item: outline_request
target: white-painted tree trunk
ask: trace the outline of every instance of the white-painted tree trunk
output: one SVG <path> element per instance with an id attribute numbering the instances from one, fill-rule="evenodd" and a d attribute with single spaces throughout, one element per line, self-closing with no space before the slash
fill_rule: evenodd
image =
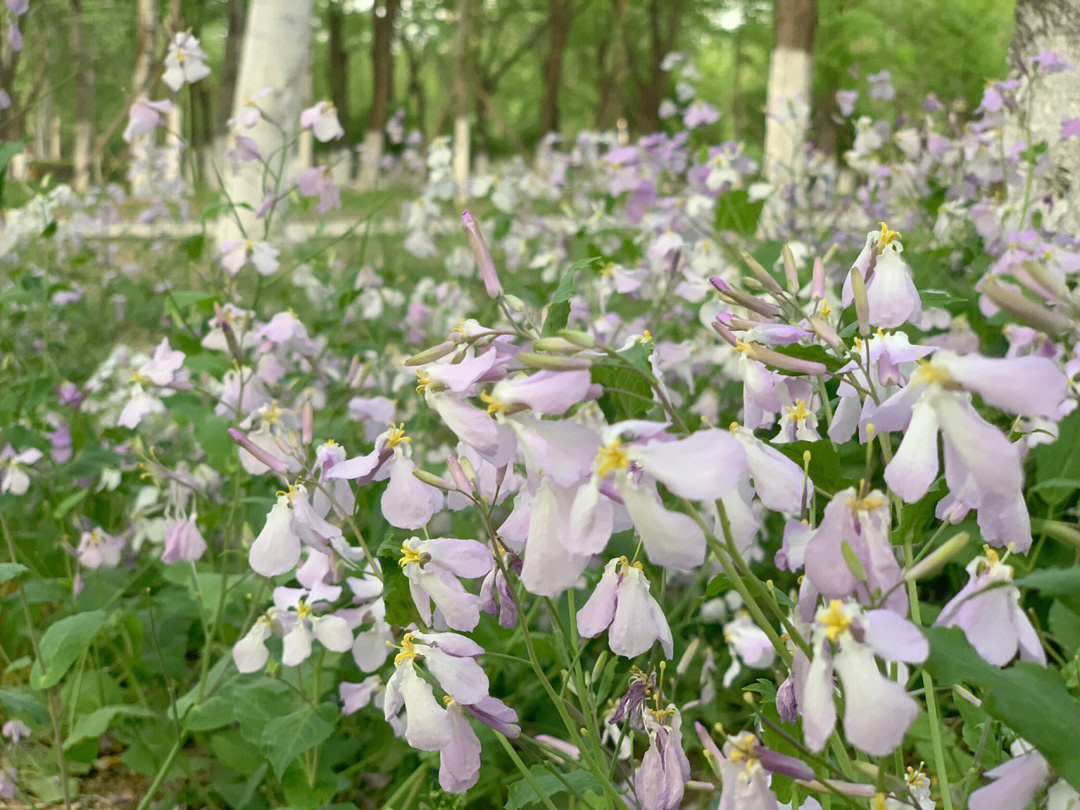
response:
<path id="1" fill-rule="evenodd" d="M 765 176 L 776 186 L 790 182 L 799 174 L 801 153 L 807 141 L 810 123 L 810 109 L 812 66 L 812 57 L 808 51 L 797 48 L 778 46 L 772 52 L 767 93 L 765 146 Z"/>
<path id="2" fill-rule="evenodd" d="M 133 101 L 146 94 L 152 77 L 154 36 L 157 24 L 157 0 L 137 0 L 136 59 L 130 96 Z M 156 145 L 155 131 L 136 136 L 132 141 L 130 151 L 131 161 L 128 174 L 132 194 L 139 198 L 145 198 L 157 193 L 155 181 Z"/>
<path id="3" fill-rule="evenodd" d="M 183 106 L 176 102 L 167 115 L 166 130 L 163 163 L 163 168 L 165 179 L 171 182 L 179 181 L 181 177 L 184 146 L 183 131 Z"/>
<path id="4" fill-rule="evenodd" d="M 466 115 L 459 115 L 454 118 L 453 141 L 453 176 L 457 195 L 461 201 L 467 198 L 470 169 L 470 129 L 469 120 Z"/>
<path id="5" fill-rule="evenodd" d="M 382 156 L 384 137 L 382 130 L 367 130 L 361 148 L 360 159 L 361 165 L 359 183 L 362 188 L 367 189 L 376 187 L 378 183 L 379 173 Z"/>
<path id="6" fill-rule="evenodd" d="M 248 9 L 233 111 L 235 117 L 250 101 L 263 111 L 265 119 L 243 133 L 253 138 L 271 168 L 270 173 L 257 161 L 242 162 L 235 170 L 226 161 L 218 165 L 225 181 L 225 190 L 234 204 L 251 206 L 251 210 L 240 208 L 236 212 L 243 227 L 251 235 L 256 222 L 254 212 L 268 196 L 283 191 L 296 175 L 298 154 L 299 116 L 310 95 L 310 49 L 312 0 L 252 0 Z M 221 240 L 238 238 L 241 232 L 236 219 L 231 213 L 219 220 L 217 237 Z"/>
<path id="7" fill-rule="evenodd" d="M 1006 136 L 1013 140 L 1027 139 L 1032 144 L 1043 141 L 1051 145 L 1048 155 L 1054 162 L 1057 178 L 1065 187 L 1064 206 L 1054 212 L 1049 224 L 1073 230 L 1080 228 L 1080 139 L 1074 138 L 1062 141 L 1060 137 L 1062 120 L 1080 118 L 1080 0 L 1018 0 L 1012 54 L 1014 63 L 1030 66 L 1034 58 L 1048 51 L 1053 51 L 1063 60 L 1074 66 L 1073 70 L 1037 78 L 1027 87 L 1030 94 L 1030 133 L 1009 130 Z"/>

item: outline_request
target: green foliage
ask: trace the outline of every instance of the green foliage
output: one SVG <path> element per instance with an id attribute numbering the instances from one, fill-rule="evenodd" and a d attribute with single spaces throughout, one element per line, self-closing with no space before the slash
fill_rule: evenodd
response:
<path id="1" fill-rule="evenodd" d="M 41 638 L 40 645 L 43 667 L 39 663 L 35 663 L 30 678 L 31 683 L 35 689 L 47 689 L 60 681 L 79 656 L 85 652 L 95 636 L 105 624 L 107 613 L 103 610 L 93 610 L 63 618 L 50 625 Z"/>
<path id="2" fill-rule="evenodd" d="M 1080 726 L 1080 705 L 1053 669 L 1022 661 L 1002 670 L 988 664 L 977 653 L 958 628 L 926 628 L 925 632 L 930 642 L 930 656 L 925 667 L 939 685 L 966 685 L 978 687 L 986 713 L 1008 726 L 1038 749 L 1062 777 L 1075 787 L 1080 788 L 1080 752 L 1075 745 L 1073 730 Z"/>
<path id="3" fill-rule="evenodd" d="M 580 796 L 590 793 L 600 795 L 603 791 L 603 785 L 590 773 L 584 769 L 555 773 L 546 766 L 538 765 L 529 769 L 532 779 L 541 790 L 540 795 L 530 782 L 523 778 L 510 784 L 505 810 L 517 810 L 541 802 L 543 797 L 550 797 L 569 791 Z M 586 800 L 586 807 L 599 808 L 603 806 L 599 801 L 595 804 Z"/>

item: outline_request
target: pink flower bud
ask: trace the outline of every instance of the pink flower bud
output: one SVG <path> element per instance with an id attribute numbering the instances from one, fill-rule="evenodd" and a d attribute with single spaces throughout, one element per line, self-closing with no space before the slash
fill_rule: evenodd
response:
<path id="1" fill-rule="evenodd" d="M 493 260 L 480 231 L 478 224 L 472 214 L 466 209 L 462 215 L 462 226 L 465 231 L 478 266 L 478 270 L 488 296 L 493 299 L 498 298 L 502 295 L 503 291 Z"/>
<path id="2" fill-rule="evenodd" d="M 258 445 L 245 434 L 237 429 L 231 428 L 227 430 L 230 436 L 239 446 L 266 466 L 285 476 L 288 472 L 288 466 L 285 461 L 274 455 Z"/>

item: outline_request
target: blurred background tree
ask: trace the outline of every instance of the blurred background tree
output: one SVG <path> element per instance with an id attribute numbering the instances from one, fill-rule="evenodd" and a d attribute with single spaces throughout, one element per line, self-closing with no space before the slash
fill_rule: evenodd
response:
<path id="1" fill-rule="evenodd" d="M 752 145 L 764 143 L 766 90 L 774 38 L 774 4 L 769 0 L 315 0 L 312 15 L 311 96 L 335 102 L 351 145 L 368 141 L 365 153 L 378 155 L 386 122 L 400 113 L 406 130 L 418 129 L 426 139 L 453 131 L 454 119 L 466 115 L 473 150 L 495 155 L 530 151 L 550 129 L 571 137 L 582 129 L 615 127 L 621 119 L 634 135 L 662 127 L 661 101 L 675 96 L 679 69 L 687 87 L 721 112 L 710 133 L 718 141 L 736 137 Z M 89 140 L 88 171 L 96 177 L 121 178 L 128 147 L 120 138 L 127 110 L 140 88 L 153 97 L 163 96 L 159 65 L 171 31 L 191 29 L 209 55 L 214 75 L 181 93 L 184 135 L 196 151 L 207 149 L 225 130 L 234 95 L 248 0 L 35 0 L 21 22 L 24 46 L 18 53 L 5 41 L 0 52 L 0 86 L 9 92 L 13 104 L 0 113 L 0 140 L 29 139 L 38 157 L 70 163 Z M 836 124 L 835 91 L 863 89 L 856 108 L 894 116 L 917 115 L 928 93 L 968 111 L 977 105 L 987 81 L 1007 74 L 1016 0 L 908 0 L 816 0 L 811 140 L 829 150 L 844 148 L 852 134 Z M 892 99 L 868 100 L 865 76 L 889 70 L 896 93 Z M 460 38 L 458 25 L 466 8 L 469 24 Z M 685 56 L 672 72 L 672 52 Z M 148 75 L 144 56 L 155 55 Z"/>

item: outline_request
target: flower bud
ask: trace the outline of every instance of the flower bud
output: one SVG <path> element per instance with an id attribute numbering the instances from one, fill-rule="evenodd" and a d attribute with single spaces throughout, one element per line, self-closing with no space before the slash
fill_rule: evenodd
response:
<path id="1" fill-rule="evenodd" d="M 819 362 L 792 357 L 754 343 L 740 343 L 739 348 L 746 352 L 747 356 L 764 364 L 779 369 L 811 376 L 824 376 L 827 372 L 825 365 Z"/>
<path id="2" fill-rule="evenodd" d="M 851 284 L 860 334 L 865 337 L 870 334 L 869 313 L 869 304 L 863 274 L 858 268 L 852 267 L 850 271 Z"/>
<path id="3" fill-rule="evenodd" d="M 715 331 L 727 342 L 733 347 L 737 347 L 739 343 L 737 336 L 726 326 L 721 321 L 719 317 L 712 324 Z"/>
<path id="4" fill-rule="evenodd" d="M 451 478 L 461 492 L 467 494 L 471 494 L 474 490 L 474 488 L 457 458 L 450 454 L 447 459 L 448 466 Z"/>
<path id="5" fill-rule="evenodd" d="M 405 360 L 404 365 L 408 367 L 420 366 L 438 360 L 453 351 L 456 345 L 454 341 L 448 340 L 424 350 L 412 356 Z"/>
<path id="6" fill-rule="evenodd" d="M 1042 529 L 1047 535 L 1056 540 L 1080 549 L 1080 529 L 1076 526 L 1061 521 L 1047 520 L 1042 522 Z"/>
<path id="7" fill-rule="evenodd" d="M 450 482 L 425 470 L 415 468 L 412 472 L 413 476 L 422 482 L 430 486 L 449 492 L 455 492 L 459 491 L 457 486 Z"/>
<path id="8" fill-rule="evenodd" d="M 977 288 L 1000 308 L 1025 323 L 1050 335 L 1058 335 L 1071 330 L 1074 325 L 1072 320 L 1065 316 L 1029 299 L 1019 291 L 1003 283 L 997 278 L 985 277 Z"/>
<path id="9" fill-rule="evenodd" d="M 503 298 L 508 308 L 515 312 L 522 312 L 525 308 L 524 302 L 516 296 L 511 294 L 504 294 Z"/>
<path id="10" fill-rule="evenodd" d="M 304 445 L 310 445 L 313 440 L 313 406 L 310 398 L 304 400 L 302 415 L 302 441 Z"/>
<path id="11" fill-rule="evenodd" d="M 808 321 L 815 334 L 824 342 L 837 351 L 843 353 L 847 347 L 834 328 L 823 319 L 815 315 L 809 317 Z"/>
<path id="12" fill-rule="evenodd" d="M 744 250 L 739 250 L 740 257 L 756 278 L 760 281 L 763 286 L 771 292 L 777 293 L 781 293 L 782 289 L 772 276 L 766 271 L 764 267 L 753 258 L 749 253 Z"/>
<path id="13" fill-rule="evenodd" d="M 782 255 L 788 291 L 793 295 L 797 294 L 799 290 L 799 285 L 798 272 L 795 261 L 794 254 L 786 243 L 782 248 Z"/>
<path id="14" fill-rule="evenodd" d="M 519 352 L 515 357 L 521 365 L 532 368 L 547 370 L 579 370 L 591 368 L 591 360 L 580 356 L 572 357 L 547 355 L 530 352 Z"/>
<path id="15" fill-rule="evenodd" d="M 909 569 L 904 575 L 904 579 L 908 581 L 916 581 L 927 577 L 935 573 L 956 556 L 966 547 L 970 540 L 970 535 L 966 532 L 959 532 Z"/>
<path id="16" fill-rule="evenodd" d="M 826 285 L 825 281 L 824 264 L 820 257 L 814 259 L 810 294 L 813 299 L 820 300 L 824 298 Z"/>
<path id="17" fill-rule="evenodd" d="M 538 350 L 558 354 L 574 354 L 581 351 L 581 347 L 577 344 L 570 341 L 564 338 L 555 336 L 557 337 L 546 337 L 535 340 L 533 345 Z"/>
<path id="18" fill-rule="evenodd" d="M 596 344 L 596 338 L 589 333 L 577 330 L 567 329 L 562 329 L 557 334 L 564 339 L 577 345 L 583 348 L 593 348 Z"/>
<path id="19" fill-rule="evenodd" d="M 462 215 L 462 225 L 477 263 L 478 270 L 488 296 L 493 299 L 498 298 L 504 293 L 493 260 L 480 231 L 478 224 L 472 214 L 466 209 Z"/>
<path id="20" fill-rule="evenodd" d="M 286 475 L 288 471 L 288 466 L 285 461 L 258 445 L 245 434 L 236 428 L 228 428 L 228 434 L 238 445 L 263 464 L 282 475 Z"/>
<path id="21" fill-rule="evenodd" d="M 716 276 L 710 277 L 710 283 L 730 302 L 744 307 L 758 314 L 770 318 L 778 313 L 777 307 L 770 303 L 761 300 L 741 290 L 734 288 L 727 282 Z"/>

